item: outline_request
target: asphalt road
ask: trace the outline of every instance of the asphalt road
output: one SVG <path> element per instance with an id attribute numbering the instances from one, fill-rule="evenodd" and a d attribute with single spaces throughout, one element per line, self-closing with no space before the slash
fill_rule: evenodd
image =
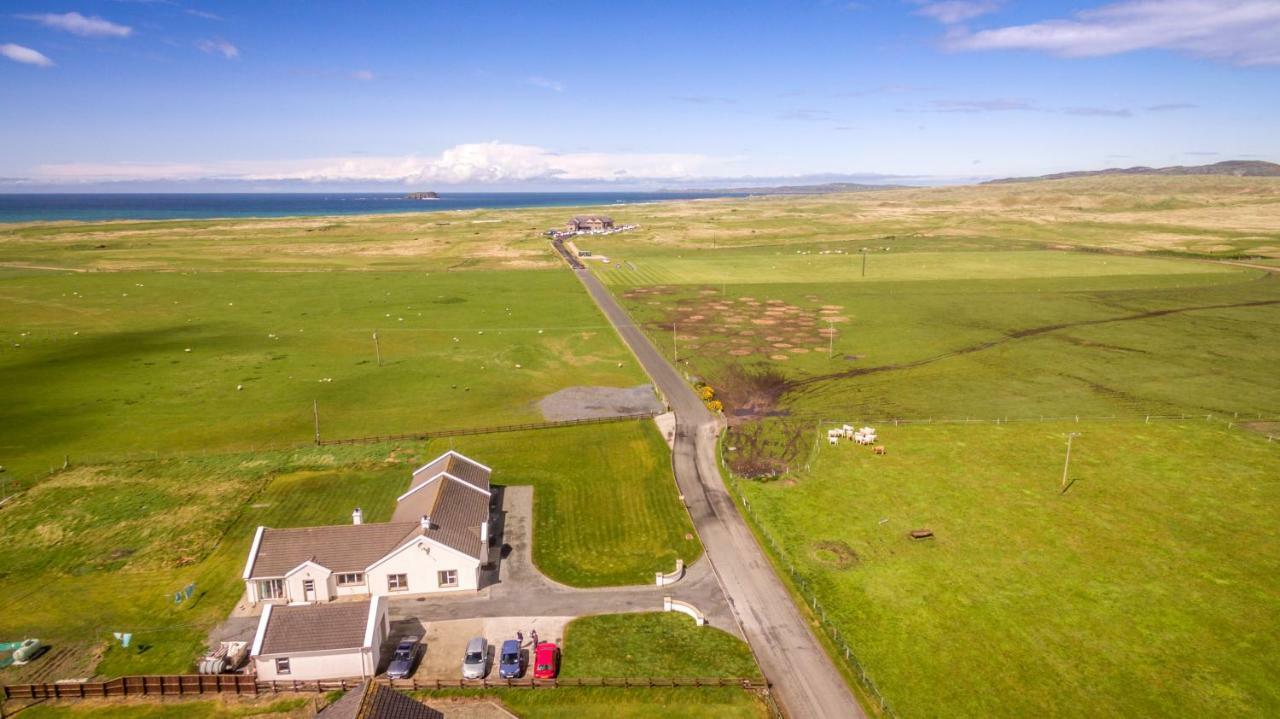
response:
<path id="1" fill-rule="evenodd" d="M 721 478 L 717 463 L 718 423 L 678 372 L 653 345 L 610 294 L 588 270 L 574 272 L 661 391 L 677 417 L 673 461 L 676 478 L 708 557 L 738 620 L 783 711 L 792 719 L 866 717 L 843 679 L 805 621 L 739 513 Z"/>

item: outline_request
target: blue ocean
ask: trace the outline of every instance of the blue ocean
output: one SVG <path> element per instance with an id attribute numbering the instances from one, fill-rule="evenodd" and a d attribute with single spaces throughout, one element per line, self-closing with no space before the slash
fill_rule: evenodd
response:
<path id="1" fill-rule="evenodd" d="M 54 221 L 153 220 L 381 214 L 434 211 L 558 206 L 609 205 L 674 200 L 740 196 L 744 193 L 614 192 L 497 192 L 491 193 L 440 193 L 439 200 L 409 200 L 404 193 L 316 193 L 100 194 L 0 194 L 0 223 Z"/>

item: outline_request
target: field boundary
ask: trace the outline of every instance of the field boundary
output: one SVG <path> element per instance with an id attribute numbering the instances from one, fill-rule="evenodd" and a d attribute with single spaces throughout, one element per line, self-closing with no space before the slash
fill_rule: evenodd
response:
<path id="1" fill-rule="evenodd" d="M 357 444 L 375 444 L 387 442 L 412 440 L 423 441 L 437 438 L 546 429 L 651 419 L 660 413 L 654 412 L 642 412 L 611 416 L 481 427 L 439 430 L 426 432 L 339 439 L 317 439 L 314 443 L 318 446 L 350 445 Z"/>
<path id="2" fill-rule="evenodd" d="M 233 693 L 239 695 L 343 691 L 354 689 L 366 680 L 357 677 L 329 680 L 261 681 L 251 675 L 143 675 L 122 677 L 100 682 L 64 682 L 9 685 L 3 686 L 0 698 L 5 700 L 90 699 L 131 696 L 178 696 Z M 420 680 L 416 678 L 397 680 L 380 677 L 372 681 L 395 689 L 413 691 L 459 689 L 536 689 L 565 687 L 650 688 L 721 688 L 732 687 L 767 694 L 768 685 L 756 679 L 737 677 L 621 677 L 489 680 Z"/>

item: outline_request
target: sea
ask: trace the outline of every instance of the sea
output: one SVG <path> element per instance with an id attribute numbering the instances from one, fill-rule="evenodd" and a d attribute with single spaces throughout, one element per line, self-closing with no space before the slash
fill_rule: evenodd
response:
<path id="1" fill-rule="evenodd" d="M 540 192 L 442 193 L 434 200 L 409 200 L 404 193 L 197 193 L 27 194 L 0 194 L 0 223 L 52 221 L 160 220 L 384 214 L 460 210 L 568 206 L 603 206 L 662 201 L 747 196 L 740 192 Z"/>

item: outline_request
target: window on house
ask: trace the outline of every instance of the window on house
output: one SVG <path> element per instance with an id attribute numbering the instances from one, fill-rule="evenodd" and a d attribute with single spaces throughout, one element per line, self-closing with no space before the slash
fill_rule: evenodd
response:
<path id="1" fill-rule="evenodd" d="M 276 671 L 277 675 L 290 675 L 290 660 L 287 658 L 277 658 L 275 661 Z"/>
<path id="2" fill-rule="evenodd" d="M 281 579 L 270 579 L 258 581 L 258 594 L 260 599 L 280 599 L 284 598 L 284 581 Z"/>
<path id="3" fill-rule="evenodd" d="M 363 573 L 341 573 L 337 574 L 337 586 L 345 586 L 360 585 L 364 583 L 364 578 Z"/>
<path id="4" fill-rule="evenodd" d="M 458 577 L 457 570 L 451 570 L 443 570 L 438 572 L 438 582 L 440 587 L 455 587 L 458 583 Z"/>
<path id="5" fill-rule="evenodd" d="M 389 591 L 404 591 L 408 589 L 407 574 L 392 574 L 387 577 Z"/>

